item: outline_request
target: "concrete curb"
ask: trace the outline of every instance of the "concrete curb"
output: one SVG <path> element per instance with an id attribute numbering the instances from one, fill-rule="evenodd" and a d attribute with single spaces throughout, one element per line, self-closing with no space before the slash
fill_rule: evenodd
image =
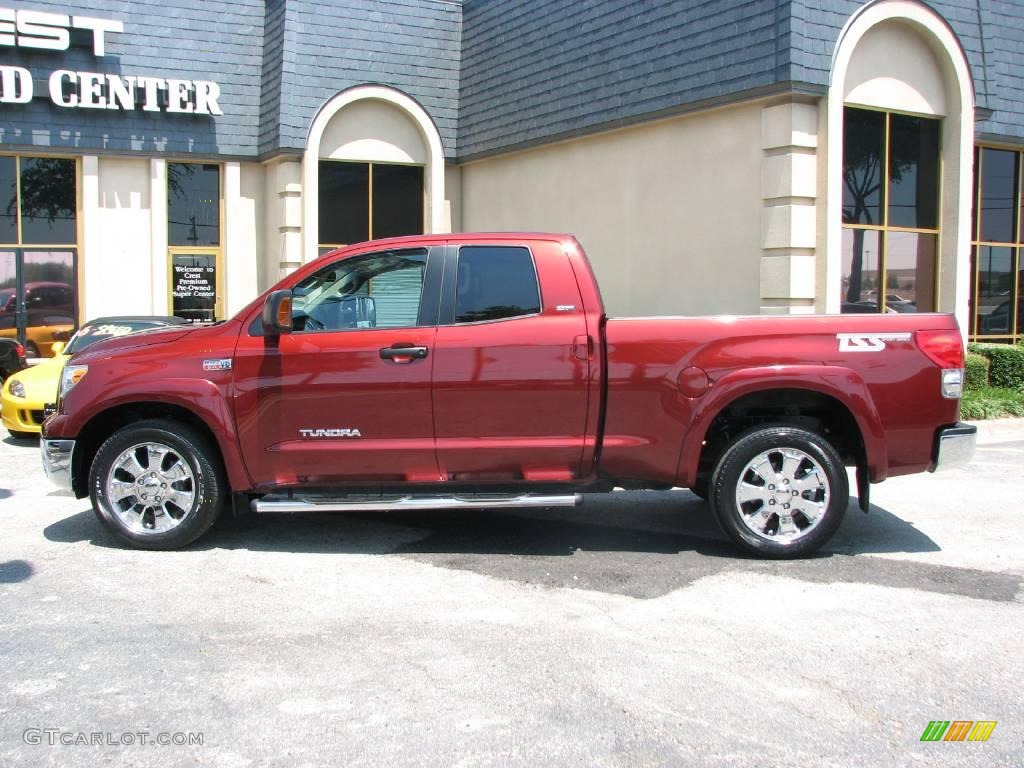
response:
<path id="1" fill-rule="evenodd" d="M 978 427 L 978 444 L 986 444 L 1016 441 L 1024 441 L 1024 418 L 1005 418 L 968 422 Z"/>

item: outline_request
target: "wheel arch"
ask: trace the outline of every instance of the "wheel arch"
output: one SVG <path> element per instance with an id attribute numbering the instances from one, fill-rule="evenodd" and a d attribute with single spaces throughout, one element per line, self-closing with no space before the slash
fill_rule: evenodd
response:
<path id="1" fill-rule="evenodd" d="M 832 381 L 836 376 L 834 370 L 825 372 L 814 370 L 747 370 L 730 377 L 724 377 L 701 402 L 683 444 L 678 470 L 680 485 L 692 484 L 720 455 L 730 436 L 761 423 L 791 423 L 817 431 L 828 430 L 822 435 L 830 439 L 846 462 L 859 466 L 864 465 L 875 483 L 884 479 L 887 473 L 887 452 L 880 420 L 866 387 L 856 374 L 847 370 L 843 371 L 841 389 Z"/>
<path id="2" fill-rule="evenodd" d="M 222 464 L 231 488 L 245 488 L 248 483 L 247 477 L 240 476 L 241 470 L 231 459 L 230 446 L 226 446 L 201 415 L 183 405 L 160 401 L 143 400 L 141 401 L 120 403 L 98 412 L 87 421 L 78 434 L 72 459 L 72 488 L 77 498 L 83 498 L 89 494 L 88 479 L 89 471 L 96 453 L 105 440 L 118 430 L 132 423 L 153 419 L 166 419 L 186 424 L 208 440 L 217 452 L 216 459 Z"/>

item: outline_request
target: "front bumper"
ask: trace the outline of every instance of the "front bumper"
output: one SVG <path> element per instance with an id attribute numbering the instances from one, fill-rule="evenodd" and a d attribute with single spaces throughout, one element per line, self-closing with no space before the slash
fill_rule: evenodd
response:
<path id="1" fill-rule="evenodd" d="M 0 419 L 5 427 L 9 430 L 30 433 L 39 433 L 44 416 L 44 403 L 15 397 L 7 392 L 5 387 L 0 399 Z"/>
<path id="2" fill-rule="evenodd" d="M 975 452 L 977 436 L 977 426 L 960 422 L 955 425 L 939 429 L 937 433 L 934 451 L 934 471 L 958 467 L 968 464 L 972 459 Z"/>
<path id="3" fill-rule="evenodd" d="M 43 468 L 49 480 L 59 487 L 68 490 L 72 490 L 72 480 L 71 473 L 73 452 L 75 444 L 74 440 L 42 438 L 40 442 L 40 446 Z"/>

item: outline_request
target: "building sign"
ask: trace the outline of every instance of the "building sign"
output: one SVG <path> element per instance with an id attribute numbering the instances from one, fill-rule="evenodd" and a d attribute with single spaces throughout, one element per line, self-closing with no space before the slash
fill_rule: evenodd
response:
<path id="1" fill-rule="evenodd" d="M 216 315 L 216 257 L 212 254 L 172 254 L 172 282 L 173 314 L 188 319 L 210 321 L 214 320 Z"/>
<path id="2" fill-rule="evenodd" d="M 211 321 L 216 318 L 216 256 L 212 254 L 178 254 L 172 254 L 172 270 L 171 285 L 173 314 L 190 320 Z"/>
<path id="3" fill-rule="evenodd" d="M 135 110 L 202 115 L 223 115 L 218 100 L 220 93 L 219 85 L 214 81 L 167 78 L 148 75 L 126 75 L 57 69 L 48 76 L 48 91 L 51 102 L 59 107 L 127 111 Z M 71 46 L 71 30 L 81 30 L 91 34 L 92 53 L 98 57 L 105 56 L 106 33 L 122 33 L 125 27 L 121 21 L 28 10 L 0 8 L 0 46 L 40 50 L 65 51 Z M 29 70 L 21 66 L 1 65 L 0 70 L 0 104 L 27 104 L 35 97 L 35 84 Z"/>

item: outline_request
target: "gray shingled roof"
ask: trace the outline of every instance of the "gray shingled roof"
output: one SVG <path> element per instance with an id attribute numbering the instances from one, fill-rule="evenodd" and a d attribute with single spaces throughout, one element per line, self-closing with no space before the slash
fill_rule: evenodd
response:
<path id="1" fill-rule="evenodd" d="M 0 62 L 27 65 L 35 77 L 37 97 L 25 106 L 2 105 L 0 146 L 35 146 L 248 158 L 302 150 L 313 115 L 326 100 L 348 87 L 366 83 L 387 84 L 419 100 L 438 126 L 446 157 L 468 159 L 763 93 L 794 90 L 820 94 L 827 84 L 832 53 L 840 29 L 861 3 L 850 0 L 471 0 L 463 4 L 452 0 L 31 0 L 31 9 L 123 19 L 126 33 L 108 35 L 108 55 L 99 60 L 81 46 L 62 53 L 4 48 Z M 977 128 L 980 137 L 1024 142 L 1024 0 L 946 0 L 932 4 L 959 37 L 972 69 L 979 106 L 992 112 Z M 49 103 L 45 77 L 56 68 L 217 80 L 225 115 L 217 118 L 156 113 L 61 109 Z"/>
<path id="2" fill-rule="evenodd" d="M 833 49 L 843 25 L 863 3 L 847 0 L 746 1 L 728 0 L 670 0 L 627 3 L 609 0 L 471 0 L 463 8 L 463 53 L 459 123 L 459 157 L 469 158 L 624 124 L 757 93 L 787 90 L 822 92 L 827 87 Z M 993 110 L 993 116 L 979 125 L 979 133 L 1024 140 L 1024 1 L 1020 0 L 933 2 L 959 38 L 973 72 L 978 106 Z"/>

